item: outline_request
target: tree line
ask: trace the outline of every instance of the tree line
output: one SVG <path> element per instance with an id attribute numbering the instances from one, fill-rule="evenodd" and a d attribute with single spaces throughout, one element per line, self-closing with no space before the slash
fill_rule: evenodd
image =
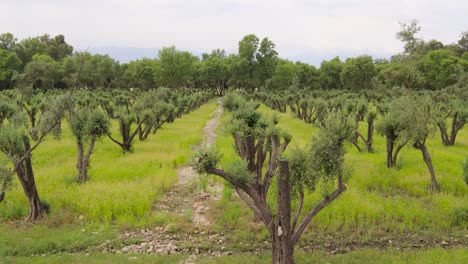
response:
<path id="1" fill-rule="evenodd" d="M 404 50 L 388 59 L 380 59 L 365 55 L 347 59 L 343 61 L 338 57 L 322 62 L 319 68 L 303 62 L 295 62 L 279 57 L 274 43 L 268 38 L 261 39 L 252 33 L 239 40 L 237 54 L 227 54 L 223 49 L 216 49 L 209 53 L 203 53 L 200 58 L 189 52 L 179 50 L 174 46 L 164 47 L 160 49 L 154 58 L 144 58 L 126 63 L 120 63 L 107 55 L 84 53 L 73 53 L 73 47 L 66 42 L 63 35 L 52 36 L 46 35 L 19 40 L 10 33 L 0 34 L 0 89 L 9 89 L 22 82 L 32 82 L 38 89 L 69 88 L 80 65 L 81 57 L 85 57 L 79 85 L 90 88 L 107 87 L 111 88 L 130 87 L 147 90 L 159 87 L 179 88 L 186 87 L 214 90 L 222 94 L 227 88 L 264 89 L 270 91 L 282 91 L 291 87 L 307 90 L 323 90 L 344 89 L 354 91 L 375 89 L 382 86 L 387 88 L 397 86 L 418 90 L 440 90 L 447 86 L 468 81 L 468 31 L 464 32 L 456 43 L 446 44 L 436 40 L 425 40 L 416 36 L 420 29 L 416 21 L 401 25 L 401 31 L 395 35 L 404 43 Z"/>

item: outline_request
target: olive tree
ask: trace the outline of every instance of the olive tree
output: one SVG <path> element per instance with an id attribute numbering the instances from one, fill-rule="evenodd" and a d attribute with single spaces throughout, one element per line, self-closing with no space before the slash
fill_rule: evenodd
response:
<path id="1" fill-rule="evenodd" d="M 161 93 L 156 92 L 142 93 L 140 96 L 134 97 L 123 94 L 119 95 L 114 99 L 115 111 L 111 111 L 119 123 L 119 132 L 121 140 L 117 139 L 109 133 L 107 135 L 112 141 L 121 147 L 124 153 L 131 151 L 132 143 L 138 134 L 140 139 L 145 141 L 151 132 L 155 133 L 164 123 L 173 121 L 175 115 L 174 112 L 174 108 L 171 104 L 167 103 L 161 99 Z"/>
<path id="2" fill-rule="evenodd" d="M 266 118 L 254 109 L 257 104 L 249 103 L 242 105 L 236 110 L 232 112 L 231 130 L 235 143 L 238 159 L 234 160 L 223 169 L 218 166 L 221 156 L 216 150 L 201 150 L 196 157 L 196 165 L 199 171 L 218 176 L 229 182 L 235 189 L 240 198 L 245 202 L 262 221 L 269 233 L 272 247 L 272 263 L 293 263 L 293 257 L 294 247 L 310 222 L 320 211 L 332 202 L 346 189 L 343 175 L 344 153 L 343 145 L 352 133 L 353 127 L 349 119 L 330 115 L 318 136 L 313 140 L 311 149 L 294 151 L 289 159 L 283 155 L 292 137 L 277 127 L 275 118 Z M 307 188 L 311 191 L 315 191 L 315 184 L 322 181 L 334 183 L 335 191 L 326 194 L 316 206 L 303 213 L 303 203 Z M 277 182 L 276 205 L 269 205 L 267 197 L 273 193 L 268 192 L 275 178 Z M 292 190 L 300 193 L 299 204 L 294 215 L 291 208 Z M 276 212 L 272 207 L 278 208 Z"/>
<path id="3" fill-rule="evenodd" d="M 85 183 L 88 179 L 88 169 L 92 153 L 96 142 L 103 136 L 109 133 L 110 122 L 103 112 L 98 108 L 92 109 L 85 107 L 77 109 L 72 109 L 69 118 L 70 126 L 73 134 L 76 140 L 77 150 L 77 162 L 76 166 L 78 171 L 77 183 Z"/>
<path id="4" fill-rule="evenodd" d="M 406 114 L 408 103 L 412 103 L 408 97 L 403 97 L 395 99 L 388 105 L 388 109 L 386 109 L 381 121 L 380 122 L 377 127 L 377 132 L 386 138 L 386 145 L 387 167 L 391 168 L 396 166 L 397 162 L 398 155 L 403 147 L 407 144 L 409 140 L 403 133 L 406 127 L 412 120 L 408 119 L 409 116 Z"/>
<path id="5" fill-rule="evenodd" d="M 16 173 L 21 184 L 24 192 L 29 202 L 29 213 L 26 222 L 35 221 L 39 219 L 46 213 L 38 193 L 35 181 L 35 177 L 32 162 L 32 155 L 34 150 L 44 141 L 46 136 L 60 123 L 65 113 L 69 106 L 69 97 L 65 96 L 58 96 L 52 103 L 48 111 L 44 112 L 41 116 L 37 125 L 37 139 L 34 144 L 31 144 L 30 133 L 28 133 L 29 125 L 24 116 L 20 113 L 8 119 L 8 124 L 0 126 L 0 151 L 3 152 L 13 165 L 13 169 L 8 171 L 4 177 L 5 182 L 9 181 L 14 173 Z M 4 184 L 2 190 L 1 195 L 3 200 L 6 184 Z M 3 174 L 5 174 L 5 169 L 2 168 Z"/>
<path id="6" fill-rule="evenodd" d="M 468 97 L 466 93 L 461 92 L 462 88 L 460 90 L 456 90 L 457 94 L 449 90 L 445 90 L 435 96 L 431 109 L 431 115 L 437 126 L 440 132 L 442 143 L 446 146 L 454 146 L 458 133 L 468 121 Z"/>
<path id="7" fill-rule="evenodd" d="M 439 190 L 439 185 L 437 181 L 435 171 L 432 162 L 431 156 L 426 143 L 428 136 L 432 133 L 434 126 L 430 116 L 430 106 L 427 98 L 412 98 L 412 100 L 408 100 L 401 102 L 406 104 L 405 106 L 406 110 L 405 114 L 408 116 L 407 120 L 412 120 L 407 125 L 403 133 L 407 137 L 411 140 L 413 147 L 421 151 L 422 157 L 428 168 L 430 175 L 431 179 L 431 183 L 430 188 L 433 192 Z"/>

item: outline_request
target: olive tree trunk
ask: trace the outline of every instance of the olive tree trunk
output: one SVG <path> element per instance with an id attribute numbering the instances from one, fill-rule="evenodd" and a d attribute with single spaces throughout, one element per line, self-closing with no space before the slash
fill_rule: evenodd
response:
<path id="1" fill-rule="evenodd" d="M 433 191 L 438 191 L 439 189 L 439 185 L 437 181 L 435 172 L 430 154 L 425 144 L 425 142 L 416 142 L 415 144 L 414 142 L 414 147 L 420 150 L 422 154 L 424 162 L 425 162 L 427 166 L 430 173 L 431 178 L 431 182 L 430 189 Z"/>
<path id="2" fill-rule="evenodd" d="M 85 183 L 88 179 L 88 172 L 90 157 L 92 153 L 96 140 L 96 138 L 92 137 L 89 144 L 87 153 L 84 153 L 84 149 L 83 142 L 79 141 L 77 141 L 77 151 L 78 149 L 77 165 L 76 165 L 78 172 L 77 182 L 80 183 Z"/>
<path id="3" fill-rule="evenodd" d="M 33 222 L 38 220 L 43 217 L 46 213 L 44 209 L 41 201 L 36 187 L 34 175 L 30 157 L 26 157 L 21 163 L 15 165 L 17 168 L 16 172 L 22 186 L 24 192 L 28 199 L 29 203 L 29 214 L 25 221 L 29 222 Z M 26 154 L 30 149 L 29 140 L 26 138 L 24 140 L 25 150 Z"/>

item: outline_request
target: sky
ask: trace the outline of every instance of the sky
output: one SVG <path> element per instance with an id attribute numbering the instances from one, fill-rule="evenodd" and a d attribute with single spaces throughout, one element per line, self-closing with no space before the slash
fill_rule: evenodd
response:
<path id="1" fill-rule="evenodd" d="M 155 57 L 159 48 L 175 44 L 177 49 L 190 51 L 197 55 L 218 48 L 224 49 L 229 53 L 236 53 L 239 40 L 245 35 L 253 33 L 260 38 L 267 37 L 275 43 L 280 56 L 294 61 L 298 60 L 319 66 L 322 60 L 328 60 L 336 56 L 343 58 L 367 54 L 378 58 L 387 57 L 402 50 L 402 43 L 394 37 L 400 28 L 399 22 L 408 22 L 416 18 L 422 28 L 419 36 L 425 39 L 436 39 L 448 44 L 458 41 L 461 32 L 468 30 L 468 0 L 288 0 L 141 0 L 0 0 L 0 33 L 11 32 L 19 39 L 41 35 L 45 33 L 52 35 L 63 34 L 68 42 L 78 50 L 87 50 L 91 52 L 106 53 L 122 62 L 145 57 Z"/>

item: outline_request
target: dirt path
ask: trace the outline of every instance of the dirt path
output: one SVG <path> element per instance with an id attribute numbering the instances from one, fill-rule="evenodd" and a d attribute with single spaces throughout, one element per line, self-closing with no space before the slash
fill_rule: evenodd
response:
<path id="1" fill-rule="evenodd" d="M 199 254 L 214 256 L 222 254 L 231 254 L 232 252 L 226 251 L 222 252 L 226 243 L 223 234 L 214 234 L 212 226 L 214 222 L 210 209 L 215 201 L 220 199 L 223 186 L 219 183 L 212 181 L 208 176 L 200 176 L 189 164 L 177 169 L 178 182 L 170 190 L 165 193 L 163 199 L 154 205 L 154 211 L 164 215 L 170 221 L 163 226 L 152 229 L 144 229 L 137 231 L 127 232 L 120 235 L 119 240 L 140 240 L 136 243 L 127 243 L 118 247 L 112 247 L 112 240 L 97 247 L 104 253 L 115 253 L 120 254 L 137 253 L 160 254 L 158 255 L 184 253 L 191 256 L 180 263 L 194 263 Z M 219 107 L 212 113 L 212 117 L 206 124 L 203 129 L 202 141 L 197 148 L 209 148 L 215 144 L 217 130 L 222 112 L 221 102 L 218 100 Z M 207 250 L 198 247 L 205 242 L 211 242 L 218 245 L 219 249 L 214 248 Z"/>
<path id="2" fill-rule="evenodd" d="M 215 182 L 208 182 L 207 179 L 202 179 L 203 176 L 198 175 L 194 168 L 189 165 L 177 169 L 178 181 L 175 185 L 164 198 L 160 205 L 158 205 L 159 209 L 171 209 L 171 205 L 176 205 L 175 211 L 181 216 L 191 214 L 191 222 L 196 226 L 210 226 L 212 223 L 206 216 L 210 208 L 210 203 L 214 200 L 219 200 L 223 186 Z M 217 101 L 219 105 L 216 111 L 212 113 L 212 117 L 206 124 L 203 129 L 202 143 L 197 148 L 209 148 L 214 145 L 216 138 L 216 130 L 217 130 L 222 112 L 222 107 L 220 101 Z"/>

